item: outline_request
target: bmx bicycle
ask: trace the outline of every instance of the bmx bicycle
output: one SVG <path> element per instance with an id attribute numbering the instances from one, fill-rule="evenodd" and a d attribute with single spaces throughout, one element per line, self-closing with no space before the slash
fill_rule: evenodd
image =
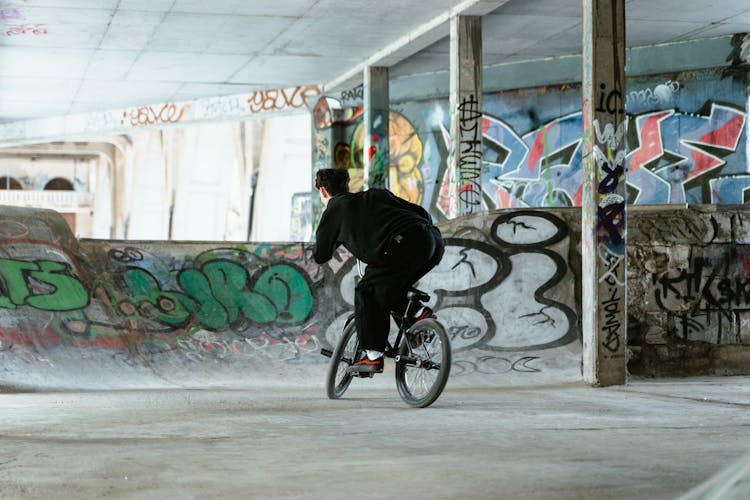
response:
<path id="1" fill-rule="evenodd" d="M 433 403 L 441 394 L 449 377 L 452 355 L 449 339 L 445 329 L 431 310 L 425 306 L 418 318 L 412 318 L 409 312 L 419 308 L 422 304 L 430 300 L 429 295 L 412 287 L 407 292 L 408 305 L 403 318 L 394 318 L 399 327 L 394 343 L 387 342 L 384 356 L 395 360 L 395 376 L 397 389 L 402 400 L 410 406 L 424 408 Z M 327 395 L 331 399 L 338 399 L 342 397 L 354 377 L 371 378 L 374 373 L 360 373 L 347 371 L 349 367 L 366 355 L 364 350 L 360 348 L 353 313 L 346 321 L 341 337 L 333 351 L 322 349 L 321 354 L 331 358 L 327 373 L 326 384 Z"/>

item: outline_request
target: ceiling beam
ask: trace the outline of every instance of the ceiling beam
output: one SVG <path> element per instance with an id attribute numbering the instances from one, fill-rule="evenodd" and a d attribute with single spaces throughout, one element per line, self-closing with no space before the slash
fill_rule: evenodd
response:
<path id="1" fill-rule="evenodd" d="M 405 35 L 397 39 L 352 68 L 324 85 L 323 91 L 328 92 L 350 88 L 355 86 L 362 82 L 364 68 L 371 66 L 384 66 L 389 67 L 407 58 L 432 44 L 449 35 L 449 21 L 451 17 L 461 15 L 482 16 L 491 12 L 507 2 L 509 0 L 463 0 L 463 1 L 433 18 Z"/>
<path id="2" fill-rule="evenodd" d="M 22 153 L 10 153 L 0 152 L 0 160 L 5 160 L 9 159 L 14 160 L 59 160 L 63 161 L 80 160 L 89 160 L 98 158 L 101 155 L 65 153 L 36 153 L 32 152 Z"/>

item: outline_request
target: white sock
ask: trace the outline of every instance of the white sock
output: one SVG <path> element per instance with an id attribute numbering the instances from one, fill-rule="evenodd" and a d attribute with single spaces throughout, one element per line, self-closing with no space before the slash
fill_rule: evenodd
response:
<path id="1" fill-rule="evenodd" d="M 366 354 L 368 359 L 372 361 L 373 361 L 383 356 L 384 353 L 380 351 L 370 350 L 366 350 Z"/>

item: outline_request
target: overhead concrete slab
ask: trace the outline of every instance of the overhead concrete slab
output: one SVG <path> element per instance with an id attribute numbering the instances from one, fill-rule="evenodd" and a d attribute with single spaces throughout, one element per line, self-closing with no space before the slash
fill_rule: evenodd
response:
<path id="1" fill-rule="evenodd" d="M 361 83 L 364 66 L 386 66 L 392 68 L 392 77 L 449 71 L 447 44 L 449 17 L 456 15 L 482 16 L 484 64 L 489 65 L 581 54 L 581 0 L 403 0 L 395 2 L 285 0 L 272 2 L 128 0 L 106 1 L 57 0 L 28 2 L 4 2 L 0 14 L 3 25 L 0 49 L 0 87 L 14 94 L 25 94 L 22 100 L 0 96 L 0 123 L 62 116 L 72 113 L 99 112 L 179 101 L 188 98 L 204 98 L 303 85 L 325 85 L 327 91 L 347 90 Z M 709 5 L 699 0 L 633 0 L 626 5 L 628 47 L 730 35 L 750 31 L 750 8 L 745 0 L 719 0 Z M 116 94 L 87 92 L 101 81 L 113 86 L 125 82 L 140 90 L 137 94 L 115 100 Z M 41 84 L 50 79 L 67 82 L 60 87 L 74 86 L 78 91 L 59 94 L 54 104 L 38 105 L 50 100 Z M 30 94 L 23 79 L 35 80 Z M 173 89 L 165 94 L 164 88 L 171 85 Z"/>

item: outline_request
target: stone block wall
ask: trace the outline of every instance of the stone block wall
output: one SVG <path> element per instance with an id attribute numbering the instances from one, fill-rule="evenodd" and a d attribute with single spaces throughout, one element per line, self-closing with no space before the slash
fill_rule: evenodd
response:
<path id="1" fill-rule="evenodd" d="M 750 373 L 750 208 L 743 206 L 716 206 L 707 205 L 685 208 L 661 207 L 631 208 L 628 217 L 628 342 L 631 353 L 629 368 L 630 374 L 652 376 L 729 375 Z"/>

